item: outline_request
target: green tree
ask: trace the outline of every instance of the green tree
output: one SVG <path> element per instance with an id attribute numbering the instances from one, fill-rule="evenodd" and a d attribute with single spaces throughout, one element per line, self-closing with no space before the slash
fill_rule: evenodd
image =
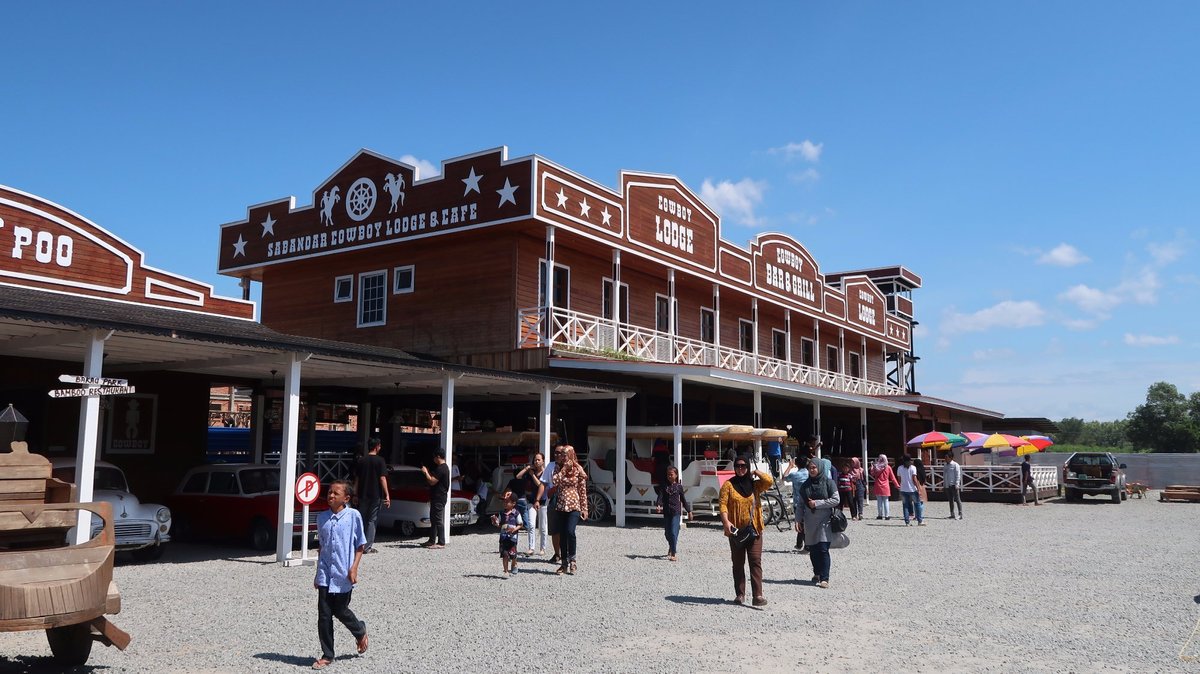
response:
<path id="1" fill-rule="evenodd" d="M 1080 418 L 1072 418 L 1063 418 L 1058 424 L 1059 432 L 1055 438 L 1056 444 L 1069 444 L 1067 445 L 1079 444 L 1079 439 L 1082 433 L 1084 425 L 1084 421 Z"/>
<path id="2" fill-rule="evenodd" d="M 1157 382 L 1149 387 L 1145 402 L 1128 415 L 1126 421 L 1126 435 L 1135 447 L 1148 448 L 1154 452 L 1196 452 L 1198 444 L 1198 425 L 1194 422 L 1200 411 L 1200 397 L 1193 393 L 1192 400 L 1183 396 L 1174 385 L 1166 382 Z"/>

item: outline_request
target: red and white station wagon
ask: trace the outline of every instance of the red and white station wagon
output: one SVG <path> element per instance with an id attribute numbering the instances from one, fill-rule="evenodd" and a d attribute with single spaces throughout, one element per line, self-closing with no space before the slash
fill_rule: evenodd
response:
<path id="1" fill-rule="evenodd" d="M 392 466 L 388 473 L 389 490 L 392 502 L 390 508 L 381 508 L 377 522 L 379 528 L 396 528 L 403 536 L 412 536 L 418 528 L 430 528 L 430 507 L 429 486 L 420 469 L 412 466 Z M 470 526 L 476 523 L 478 498 L 472 491 L 452 490 L 450 505 L 450 525 L 454 528 Z"/>
<path id="2" fill-rule="evenodd" d="M 258 464 L 215 464 L 195 467 L 187 473 L 169 501 L 175 520 L 176 537 L 237 539 L 249 541 L 258 551 L 274 549 L 278 518 L 280 468 L 276 465 Z M 328 508 L 324 498 L 310 505 L 309 531 L 314 533 L 317 513 Z M 302 505 L 296 501 L 293 522 L 294 536 L 301 533 Z"/>

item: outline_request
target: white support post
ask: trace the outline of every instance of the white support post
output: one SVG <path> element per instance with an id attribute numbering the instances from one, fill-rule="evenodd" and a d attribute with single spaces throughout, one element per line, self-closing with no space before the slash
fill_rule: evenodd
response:
<path id="1" fill-rule="evenodd" d="M 672 381 L 673 385 L 673 403 L 672 407 L 673 411 L 673 432 L 674 464 L 681 475 L 683 470 L 682 461 L 682 375 L 675 374 Z"/>
<path id="2" fill-rule="evenodd" d="M 551 388 L 548 386 L 544 386 L 540 393 L 539 430 L 539 442 L 545 465 L 548 465 L 551 459 L 551 442 L 550 438 L 551 432 Z"/>
<path id="3" fill-rule="evenodd" d="M 789 377 L 791 371 L 790 367 L 792 363 L 792 336 L 790 310 L 785 310 L 785 359 L 789 366 Z"/>
<path id="4" fill-rule="evenodd" d="M 613 250 L 613 277 L 612 281 L 613 287 L 612 309 L 613 323 L 614 328 L 613 333 L 613 349 L 619 351 L 621 346 L 621 322 L 620 320 L 621 314 L 620 310 L 621 306 L 620 298 L 621 290 L 621 252 L 618 250 Z"/>
<path id="5" fill-rule="evenodd" d="M 555 289 L 554 285 L 555 267 L 555 226 L 547 226 L 546 239 L 546 249 L 545 253 L 546 263 L 545 295 L 544 300 L 546 322 L 544 335 L 547 342 L 542 346 L 550 347 L 555 333 L 554 318 L 554 303 Z"/>
<path id="6" fill-rule="evenodd" d="M 616 526 L 621 527 L 626 527 L 626 491 L 625 487 L 627 474 L 626 465 L 626 432 L 628 395 L 622 394 L 617 398 L 616 421 L 616 450 L 615 455 L 614 492 L 616 496 Z"/>
<path id="7" fill-rule="evenodd" d="M 752 323 L 753 327 L 752 340 L 752 346 L 754 366 L 754 375 L 759 373 L 758 365 L 759 361 L 759 315 L 757 298 L 752 298 Z"/>
<path id="8" fill-rule="evenodd" d="M 283 436 L 279 467 L 280 471 L 278 518 L 276 537 L 278 562 L 286 564 L 292 552 L 296 470 L 298 452 L 301 364 L 305 358 L 296 353 L 291 353 L 285 371 L 283 393 Z"/>
<path id="9" fill-rule="evenodd" d="M 864 407 L 860 409 L 860 428 L 862 469 L 867 470 L 869 456 L 867 426 L 867 409 Z"/>
<path id="10" fill-rule="evenodd" d="M 80 397 L 80 413 L 79 417 L 75 477 L 78 490 L 77 498 L 79 502 L 93 502 L 94 480 L 99 428 L 100 398 L 95 396 Z M 90 333 L 84 358 L 82 375 L 89 377 L 101 377 L 102 373 L 104 343 L 112 333 L 93 329 Z M 91 512 L 79 510 L 74 540 L 76 545 L 87 542 L 91 536 Z"/>
<path id="11" fill-rule="evenodd" d="M 756 388 L 753 392 L 753 426 L 756 428 L 761 428 L 762 420 L 762 391 Z M 762 441 L 761 436 L 756 436 L 754 443 L 756 462 L 762 462 Z"/>
<path id="12" fill-rule="evenodd" d="M 676 324 L 676 294 L 675 269 L 668 269 L 668 313 L 667 322 L 670 345 L 670 356 L 671 362 L 677 362 L 676 337 L 678 327 Z"/>
<path id="13" fill-rule="evenodd" d="M 720 286 L 717 284 L 713 284 L 713 300 L 714 322 L 714 345 L 719 349 L 721 344 L 720 331 Z"/>
<path id="14" fill-rule="evenodd" d="M 813 433 L 819 440 L 821 437 L 821 402 L 818 400 L 814 400 L 814 410 Z M 817 458 L 822 458 L 822 448 L 819 444 L 817 451 Z"/>
<path id="15" fill-rule="evenodd" d="M 441 432 L 441 447 L 445 453 L 447 473 L 453 476 L 453 450 L 455 375 L 447 374 L 443 380 L 442 397 Z M 451 504 L 453 496 L 452 486 L 448 491 L 446 502 L 443 507 L 442 533 L 448 545 L 450 541 L 450 524 Z"/>
<path id="16" fill-rule="evenodd" d="M 845 380 L 847 356 L 845 350 L 844 328 L 839 327 L 838 332 L 839 341 L 838 352 L 838 370 L 842 383 L 842 390 L 846 390 Z"/>

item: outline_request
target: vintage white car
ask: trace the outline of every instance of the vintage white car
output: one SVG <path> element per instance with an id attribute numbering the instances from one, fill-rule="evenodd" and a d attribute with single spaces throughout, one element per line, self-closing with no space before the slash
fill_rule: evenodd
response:
<path id="1" fill-rule="evenodd" d="M 172 521 L 170 509 L 162 505 L 142 502 L 130 492 L 125 475 L 119 467 L 105 461 L 96 461 L 93 491 L 94 500 L 112 503 L 117 550 L 130 550 L 137 561 L 151 561 L 161 558 L 168 540 Z M 52 459 L 53 477 L 77 485 L 75 474 L 76 461 L 73 457 Z M 93 515 L 91 536 L 97 534 L 102 525 L 98 517 Z"/>
<path id="2" fill-rule="evenodd" d="M 381 507 L 377 522 L 378 528 L 396 528 L 402 536 L 411 536 L 419 529 L 428 529 L 430 525 L 430 505 L 429 486 L 419 468 L 411 466 L 391 466 L 388 473 L 388 480 L 391 503 L 390 509 Z M 455 529 L 474 525 L 478 519 L 477 510 L 479 499 L 472 491 L 452 490 L 450 502 L 450 526 Z"/>

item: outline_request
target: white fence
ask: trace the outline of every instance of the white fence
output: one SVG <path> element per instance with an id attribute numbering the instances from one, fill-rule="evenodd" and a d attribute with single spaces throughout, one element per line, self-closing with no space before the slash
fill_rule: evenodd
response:
<path id="1" fill-rule="evenodd" d="M 786 361 L 632 325 L 578 312 L 555 308 L 550 329 L 546 328 L 544 307 L 519 310 L 517 348 L 551 348 L 610 359 L 707 366 L 831 390 L 864 395 L 903 395 L 904 388 Z"/>
<path id="2" fill-rule="evenodd" d="M 1004 465 L 1000 466 L 963 466 L 963 496 L 973 494 L 978 495 L 984 493 L 1001 496 L 1019 497 L 1021 490 L 1021 470 L 1019 465 Z M 1059 486 L 1059 471 L 1051 466 L 1036 466 L 1031 466 L 1031 476 L 1040 498 L 1057 494 Z M 929 482 L 927 489 L 937 492 L 944 491 L 944 476 L 942 464 L 928 469 Z"/>

